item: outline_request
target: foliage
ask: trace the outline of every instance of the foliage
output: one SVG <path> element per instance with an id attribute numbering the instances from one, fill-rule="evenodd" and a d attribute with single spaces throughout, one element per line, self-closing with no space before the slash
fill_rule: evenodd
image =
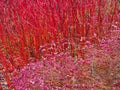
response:
<path id="1" fill-rule="evenodd" d="M 44 67 L 43 70 L 47 72 L 42 72 L 42 74 L 49 74 L 49 71 L 53 72 L 61 72 L 59 75 L 59 73 L 54 77 L 62 76 L 63 74 L 62 80 L 58 80 L 52 81 L 48 79 L 48 83 L 44 83 L 46 87 L 51 88 L 55 87 L 66 88 L 67 84 L 65 83 L 68 82 L 68 87 L 72 82 L 79 83 L 81 88 L 91 88 L 94 84 L 96 85 L 97 76 L 99 76 L 102 82 L 103 82 L 101 87 L 95 86 L 95 90 L 97 88 L 111 89 L 114 82 L 117 87 L 119 83 L 117 83 L 111 75 L 111 73 L 116 73 L 116 69 L 115 65 L 119 66 L 119 53 L 118 48 L 119 50 L 119 44 L 120 16 L 119 9 L 120 9 L 118 0 L 0 0 L 0 63 L 3 66 L 2 71 L 5 71 L 6 75 L 5 77 L 9 87 L 11 83 L 9 78 L 14 78 L 14 76 L 9 76 L 9 74 L 16 70 L 16 71 L 21 70 L 25 68 L 31 68 L 32 63 L 35 68 L 37 63 L 41 63 L 48 64 L 49 67 L 47 67 L 42 64 L 38 70 L 42 67 Z M 109 77 L 110 78 L 105 79 L 102 77 L 105 75 L 107 75 L 104 70 L 109 70 Z M 66 76 L 65 71 L 67 74 L 74 73 L 68 80 L 64 77 Z M 111 85 L 107 85 L 111 77 L 113 80 Z M 58 70 L 54 69 L 53 66 L 57 64 L 59 66 Z M 71 70 L 72 66 L 74 68 L 80 68 L 77 70 Z M 58 86 L 54 85 L 54 82 L 58 82 Z M 69 87 L 71 88 L 77 88 L 75 85 Z M 46 76 L 42 81 L 46 82 L 45 78 L 49 78 Z M 67 67 L 64 71 L 63 67 Z M 78 80 L 79 77 L 81 81 L 77 81 Z M 22 71 L 20 75 L 23 75 Z M 82 73 L 78 75 L 76 73 Z M 114 77 L 118 77 L 115 74 Z M 53 84 L 53 87 L 49 86 Z M 23 88 L 27 88 L 25 85 Z M 53 79 L 51 72 L 50 74 Z M 66 85 L 61 85 L 61 83 L 64 84 Z M 101 69 L 101 67 L 105 67 Z M 36 71 L 33 73 L 37 73 Z M 57 68 L 57 66 L 54 67 Z M 96 69 L 93 68 L 96 67 Z M 63 68 L 63 73 L 62 71 Z M 37 84 L 40 85 L 42 84 Z"/>

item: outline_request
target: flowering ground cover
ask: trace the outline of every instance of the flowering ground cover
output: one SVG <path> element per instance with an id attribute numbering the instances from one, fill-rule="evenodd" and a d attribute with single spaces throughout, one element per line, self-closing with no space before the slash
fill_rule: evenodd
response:
<path id="1" fill-rule="evenodd" d="M 43 57 L 41 61 L 29 63 L 28 65 L 21 69 L 17 75 L 14 73 L 16 72 L 15 70 L 12 74 L 12 81 L 11 88 L 15 87 L 18 90 L 119 90 L 120 88 L 120 31 L 115 33 L 119 34 L 117 38 L 115 35 L 115 37 L 104 40 L 104 39 L 100 41 L 100 46 L 90 45 L 90 41 L 89 44 L 85 44 L 87 45 L 83 48 L 86 50 L 86 58 L 84 59 L 82 59 L 80 55 L 76 53 L 76 56 L 71 56 L 70 52 L 61 52 L 59 53 L 55 52 L 52 54 L 47 55 Z"/>
<path id="2" fill-rule="evenodd" d="M 0 0 L 0 90 L 62 90 L 120 90 L 120 4 L 119 0 Z"/>

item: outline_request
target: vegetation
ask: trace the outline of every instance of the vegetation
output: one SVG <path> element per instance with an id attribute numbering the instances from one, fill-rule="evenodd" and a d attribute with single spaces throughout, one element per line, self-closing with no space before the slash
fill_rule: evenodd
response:
<path id="1" fill-rule="evenodd" d="M 4 75 L 8 85 L 8 89 L 23 90 L 29 89 L 33 90 L 37 88 L 44 90 L 119 90 L 120 85 L 119 76 L 120 72 L 119 67 L 120 69 L 120 49 L 120 13 L 119 0 L 0 0 L 0 70 L 6 73 Z"/>

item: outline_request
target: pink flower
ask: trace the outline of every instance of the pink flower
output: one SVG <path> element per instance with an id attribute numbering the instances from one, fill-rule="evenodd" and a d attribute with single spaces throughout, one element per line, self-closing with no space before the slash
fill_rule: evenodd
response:
<path id="1" fill-rule="evenodd" d="M 91 45 L 91 42 L 90 41 L 86 41 L 86 45 Z"/>

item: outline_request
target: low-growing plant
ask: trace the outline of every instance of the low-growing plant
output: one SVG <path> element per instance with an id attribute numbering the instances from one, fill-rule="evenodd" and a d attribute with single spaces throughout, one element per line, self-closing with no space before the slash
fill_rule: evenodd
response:
<path id="1" fill-rule="evenodd" d="M 29 64 L 19 71 L 18 75 L 14 74 L 14 72 L 11 74 L 13 78 L 12 79 L 12 83 L 11 88 L 16 88 L 16 90 L 27 89 L 34 90 L 32 89 L 45 90 L 71 90 L 119 90 L 120 83 L 119 78 L 120 80 L 120 58 L 119 52 L 120 54 L 120 39 L 119 35 L 120 35 L 119 33 L 118 36 L 115 36 L 111 38 L 101 40 L 99 46 L 95 46 L 95 44 L 91 44 L 91 42 L 89 41 L 87 41 L 85 47 L 82 49 L 85 49 L 85 59 L 82 58 L 81 55 L 76 52 L 76 55 L 74 56 L 71 55 L 71 52 L 62 51 L 58 52 L 59 51 L 55 50 L 49 54 L 42 56 L 42 60 L 38 62 L 34 62 Z M 55 42 L 50 45 L 51 47 L 56 46 Z M 41 47 L 40 48 L 41 51 L 45 49 L 45 46 Z M 117 31 L 113 33 L 118 33 Z M 60 44 L 56 45 L 59 46 L 59 45 Z M 60 49 L 60 48 L 61 47 L 57 48 Z"/>

